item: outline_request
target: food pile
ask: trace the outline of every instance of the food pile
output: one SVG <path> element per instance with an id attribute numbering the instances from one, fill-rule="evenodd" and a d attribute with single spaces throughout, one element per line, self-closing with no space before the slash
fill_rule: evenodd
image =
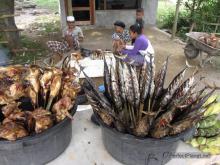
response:
<path id="1" fill-rule="evenodd" d="M 197 130 L 195 136 L 196 137 L 189 142 L 192 146 L 200 149 L 201 151 L 216 155 L 216 154 L 220 154 L 220 121 L 219 117 L 220 113 L 220 96 L 216 95 L 212 95 L 204 105 L 205 106 L 202 106 L 207 108 L 207 110 L 204 114 L 204 116 L 202 120 L 197 124 Z"/>
<path id="2" fill-rule="evenodd" d="M 19 65 L 13 65 L 15 66 L 0 67 L 0 138 L 10 140 L 15 140 L 19 138 L 40 133 L 48 129 L 57 123 L 61 122 L 67 116 L 71 118 L 70 111 L 74 104 L 74 101 L 77 95 L 80 90 L 80 86 L 78 82 L 78 71 L 74 69 L 66 68 L 58 69 L 60 68 L 52 67 L 43 68 L 36 65 L 25 66 Z"/>
<path id="3" fill-rule="evenodd" d="M 215 35 L 216 34 L 210 34 L 212 35 L 201 36 L 199 37 L 199 41 L 203 42 L 208 45 L 214 48 L 219 48 L 220 50 L 220 38 Z"/>
<path id="4" fill-rule="evenodd" d="M 187 68 L 182 69 L 173 79 L 170 83 L 167 88 L 164 88 L 164 84 L 166 76 L 168 64 L 168 57 L 167 59 L 157 74 L 155 74 L 155 67 L 152 54 L 145 61 L 143 66 L 140 68 L 135 68 L 118 59 L 113 60 L 112 64 L 107 64 L 105 59 L 104 62 L 104 82 L 105 90 L 104 94 L 99 92 L 90 78 L 84 73 L 91 90 L 89 88 L 85 90 L 88 99 L 93 108 L 95 114 L 108 126 L 116 129 L 121 132 L 132 134 L 139 137 L 147 137 L 160 138 L 178 134 L 192 127 L 200 120 L 206 110 L 201 107 L 212 94 L 215 89 L 210 90 L 206 87 L 199 91 L 196 90 L 200 81 L 195 81 L 194 74 L 185 80 L 184 75 L 187 69 Z"/>

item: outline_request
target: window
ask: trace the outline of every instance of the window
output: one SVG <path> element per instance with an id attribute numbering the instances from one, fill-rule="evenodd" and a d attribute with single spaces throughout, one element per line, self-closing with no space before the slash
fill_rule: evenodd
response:
<path id="1" fill-rule="evenodd" d="M 109 10 L 126 9 L 136 9 L 141 7 L 141 0 L 96 0 L 96 10 Z"/>

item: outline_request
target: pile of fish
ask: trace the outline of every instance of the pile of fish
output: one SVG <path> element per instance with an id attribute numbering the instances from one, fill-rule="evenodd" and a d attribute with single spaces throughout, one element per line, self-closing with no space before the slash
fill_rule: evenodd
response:
<path id="1" fill-rule="evenodd" d="M 214 34 L 206 35 L 199 37 L 199 41 L 203 42 L 208 45 L 214 48 L 216 48 L 220 49 L 220 38 L 218 37 L 213 33 Z"/>
<path id="2" fill-rule="evenodd" d="M 220 113 L 220 96 L 216 95 L 214 95 L 210 97 L 204 105 L 205 106 L 209 104 L 208 108 L 207 106 L 207 111 L 205 112 L 202 120 L 197 124 L 197 128 L 195 136 L 189 143 L 194 147 L 199 148 L 201 151 L 209 153 L 214 155 L 219 154 L 220 154 L 220 121 L 219 117 Z"/>
<path id="3" fill-rule="evenodd" d="M 38 133 L 40 133 L 44 131 L 68 117 L 72 118 L 69 111 L 70 111 L 74 104 L 77 94 L 81 89 L 78 79 L 78 71 L 73 68 L 64 68 L 49 67 L 43 68 L 36 65 L 25 66 L 19 65 L 13 65 L 15 66 L 0 67 L 0 104 L 1 108 L 0 113 L 0 138 L 9 140 L 13 140 Z"/>
<path id="4" fill-rule="evenodd" d="M 90 88 L 85 89 L 86 94 L 95 114 L 107 125 L 110 127 L 116 128 L 120 132 L 132 134 L 139 137 L 145 137 L 147 136 L 155 138 L 160 138 L 178 134 L 190 128 L 198 122 L 204 114 L 205 110 L 202 106 L 215 90 L 205 87 L 202 90 L 196 91 L 199 81 L 194 80 L 195 73 L 185 80 L 184 75 L 187 69 L 188 68 L 183 68 L 173 79 L 170 83 L 167 88 L 164 88 L 164 84 L 166 76 L 169 58 L 167 58 L 162 67 L 156 75 L 155 72 L 155 68 L 153 56 L 151 54 L 141 68 L 136 68 L 118 59 L 113 59 L 109 65 L 104 59 L 104 81 L 105 91 L 104 93 L 100 93 L 91 79 L 84 73 Z"/>

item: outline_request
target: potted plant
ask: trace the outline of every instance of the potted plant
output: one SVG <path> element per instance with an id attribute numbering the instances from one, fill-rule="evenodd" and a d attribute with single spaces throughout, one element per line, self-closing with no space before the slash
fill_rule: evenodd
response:
<path id="1" fill-rule="evenodd" d="M 164 164 L 172 158 L 169 156 L 176 152 L 178 140 L 185 140 L 193 135 L 193 126 L 199 121 L 205 110 L 201 108 L 204 103 L 215 90 L 208 91 L 207 86 L 201 90 L 196 91 L 199 82 L 195 81 L 194 77 L 196 73 L 186 79 L 183 78 L 187 68 L 182 69 L 173 79 L 166 89 L 164 86 L 168 63 L 168 57 L 162 67 L 156 75 L 153 56 L 149 55 L 141 68 L 135 68 L 117 59 L 113 60 L 112 64 L 108 64 L 104 59 L 104 80 L 105 92 L 101 93 L 96 90 L 96 86 L 89 77 L 85 74 L 86 79 L 92 90 L 85 89 L 87 96 L 95 114 L 99 120 L 101 125 L 104 145 L 110 154 L 122 163 L 130 165 L 137 164 Z"/>

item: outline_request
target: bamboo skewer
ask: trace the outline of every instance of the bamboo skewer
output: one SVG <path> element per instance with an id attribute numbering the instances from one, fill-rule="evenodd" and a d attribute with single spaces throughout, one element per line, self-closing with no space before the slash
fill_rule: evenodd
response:
<path id="1" fill-rule="evenodd" d="M 0 32 L 12 32 L 21 31 L 25 31 L 22 29 L 0 29 Z"/>
<path id="2" fill-rule="evenodd" d="M 15 14 L 9 14 L 7 15 L 1 15 L 0 18 L 1 19 L 9 18 L 17 16 L 20 16 L 17 14 L 13 15 Z"/>

